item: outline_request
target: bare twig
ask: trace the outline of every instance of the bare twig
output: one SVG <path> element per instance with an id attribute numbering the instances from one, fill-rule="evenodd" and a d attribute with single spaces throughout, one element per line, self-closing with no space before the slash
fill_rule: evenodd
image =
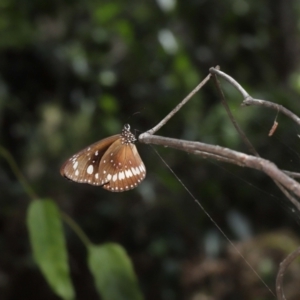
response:
<path id="1" fill-rule="evenodd" d="M 147 131 L 149 134 L 153 134 L 158 131 L 161 127 L 165 125 L 169 119 L 175 115 L 182 107 L 185 104 L 204 86 L 207 83 L 211 76 L 211 74 L 209 74 L 201 83 L 197 85 L 195 89 L 184 98 L 171 112 L 155 126 L 151 129 Z"/>
<path id="2" fill-rule="evenodd" d="M 262 171 L 274 180 L 278 181 L 284 187 L 299 197 L 300 197 L 300 184 L 293 179 L 288 176 L 283 172 L 273 163 L 267 160 L 249 155 L 226 148 L 202 143 L 201 142 L 189 141 L 174 139 L 150 134 L 146 132 L 140 135 L 139 138 L 140 142 L 148 144 L 152 144 L 161 145 L 174 148 L 180 150 L 188 152 L 191 151 L 201 151 L 198 153 L 205 152 L 215 154 L 219 156 L 238 161 L 243 164 L 247 167 Z"/>
<path id="3" fill-rule="evenodd" d="M 298 200 L 290 194 L 288 190 L 278 182 L 275 179 L 274 181 L 275 183 L 282 192 L 294 205 L 298 210 L 299 212 L 300 210 L 300 204 Z"/>
<path id="4" fill-rule="evenodd" d="M 300 247 L 286 257 L 285 260 L 280 263 L 280 267 L 277 275 L 276 284 L 276 292 L 278 299 L 279 300 L 286 300 L 286 298 L 283 291 L 283 277 L 285 272 L 288 267 L 300 254 Z"/>
<path id="5" fill-rule="evenodd" d="M 259 106 L 263 106 L 272 109 L 276 110 L 284 114 L 294 121 L 299 125 L 300 125 L 300 118 L 289 110 L 284 107 L 281 105 L 268 101 L 259 99 L 255 99 L 251 97 L 243 87 L 235 80 L 232 77 L 216 68 L 210 68 L 210 73 L 213 74 L 219 75 L 235 87 L 242 95 L 244 99 L 242 103 L 242 106 L 248 106 L 252 105 Z"/>
<path id="6" fill-rule="evenodd" d="M 245 167 L 245 166 L 242 162 L 227 158 L 223 156 L 217 155 L 210 153 L 202 151 L 194 150 L 186 149 L 188 150 L 184 150 L 188 153 L 191 153 L 197 155 L 198 155 L 205 159 L 209 158 L 212 159 L 219 161 L 220 161 L 237 165 L 241 167 Z"/>
<path id="7" fill-rule="evenodd" d="M 243 87 L 235 80 L 231 77 L 225 73 L 221 71 L 217 68 L 210 68 L 209 70 L 211 74 L 215 74 L 220 76 L 226 80 L 234 86 L 242 95 L 244 99 L 248 99 L 246 98 L 251 97 L 249 95 Z"/>
<path id="8" fill-rule="evenodd" d="M 282 170 L 284 173 L 293 178 L 300 178 L 300 173 L 296 172 L 286 171 L 288 170 Z"/>
<path id="9" fill-rule="evenodd" d="M 257 151 L 255 149 L 238 124 L 230 110 L 230 109 L 225 98 L 225 96 L 220 86 L 220 84 L 215 74 L 213 74 L 213 78 L 220 96 L 221 100 L 222 103 L 233 125 L 237 131 L 244 143 L 247 147 L 250 152 L 251 153 L 256 156 L 259 157 L 259 155 Z"/>
<path id="10" fill-rule="evenodd" d="M 299 125 L 300 125 L 300 118 L 292 112 L 281 105 L 264 100 L 251 98 L 249 95 L 249 98 L 245 99 L 242 104 L 242 106 L 251 106 L 249 105 L 261 106 L 272 109 L 277 110 L 285 115 L 294 121 Z"/>

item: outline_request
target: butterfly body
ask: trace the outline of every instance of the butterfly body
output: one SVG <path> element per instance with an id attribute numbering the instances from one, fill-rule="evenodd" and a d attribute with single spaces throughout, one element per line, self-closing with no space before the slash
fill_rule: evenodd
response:
<path id="1" fill-rule="evenodd" d="M 93 185 L 101 186 L 105 189 L 115 192 L 121 192 L 132 189 L 142 182 L 146 174 L 146 170 L 144 164 L 141 159 L 134 143 L 136 139 L 130 131 L 130 126 L 126 123 L 120 135 L 114 135 L 99 141 L 93 144 L 74 155 L 63 164 L 60 171 L 61 175 L 73 181 L 81 183 L 85 183 Z"/>

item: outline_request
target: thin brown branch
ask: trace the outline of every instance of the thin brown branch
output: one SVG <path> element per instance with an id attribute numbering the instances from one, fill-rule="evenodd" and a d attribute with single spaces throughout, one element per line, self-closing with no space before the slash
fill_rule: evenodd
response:
<path id="1" fill-rule="evenodd" d="M 242 86 L 235 80 L 232 77 L 216 68 L 210 68 L 210 73 L 213 74 L 218 75 L 223 78 L 235 87 L 242 95 L 244 99 L 242 103 L 242 106 L 248 106 L 252 105 L 259 106 L 264 106 L 264 107 L 276 110 L 284 114 L 288 117 L 294 121 L 299 125 L 300 125 L 300 118 L 292 112 L 286 108 L 279 104 L 264 100 L 252 98 Z"/>
<path id="2" fill-rule="evenodd" d="M 278 299 L 279 300 L 286 300 L 286 298 L 283 291 L 283 280 L 284 274 L 289 265 L 300 255 L 300 247 L 293 252 L 287 256 L 285 260 L 280 263 L 280 267 L 277 275 L 276 284 L 276 292 Z"/>
<path id="3" fill-rule="evenodd" d="M 289 191 L 278 182 L 275 180 L 273 180 L 278 187 L 282 192 L 292 203 L 298 210 L 299 212 L 300 210 L 300 204 L 298 200 L 289 193 Z"/>
<path id="4" fill-rule="evenodd" d="M 247 147 L 250 152 L 251 153 L 256 156 L 259 157 L 259 155 L 257 151 L 256 151 L 254 147 L 246 136 L 243 131 L 238 124 L 231 111 L 227 103 L 225 96 L 218 80 L 215 74 L 213 74 L 213 78 L 220 96 L 222 105 L 223 105 L 233 125 L 237 131 L 241 138 L 244 143 Z"/>
<path id="5" fill-rule="evenodd" d="M 259 99 L 255 99 L 249 96 L 249 97 L 242 102 L 242 106 L 250 106 L 252 105 L 257 106 L 261 106 L 275 110 L 276 110 L 284 114 L 288 117 L 294 121 L 299 125 L 300 125 L 300 118 L 292 112 L 286 108 L 281 105 L 264 100 Z"/>
<path id="6" fill-rule="evenodd" d="M 155 126 L 151 129 L 147 131 L 149 134 L 153 134 L 156 132 L 163 126 L 168 122 L 168 120 L 172 118 L 183 106 L 208 82 L 211 76 L 211 74 L 209 74 L 201 83 L 196 86 L 194 90 L 185 97 L 172 111 Z"/>
<path id="7" fill-rule="evenodd" d="M 213 68 L 213 67 L 209 69 L 210 73 L 213 74 L 221 76 L 223 78 L 235 87 L 242 95 L 244 99 L 251 97 L 249 95 L 243 87 L 235 80 L 231 77 L 225 73 L 221 71 L 217 68 Z"/>
<path id="8" fill-rule="evenodd" d="M 300 184 L 296 181 L 288 176 L 283 172 L 273 163 L 267 160 L 257 157 L 249 155 L 226 148 L 202 143 L 201 142 L 189 141 L 174 139 L 160 136 L 152 135 L 146 132 L 139 136 L 139 141 L 143 143 L 161 145 L 188 152 L 191 151 L 199 151 L 211 153 L 220 156 L 230 159 L 238 161 L 247 167 L 261 171 L 268 175 L 270 177 L 278 182 L 288 190 L 293 193 L 300 198 Z"/>
<path id="9" fill-rule="evenodd" d="M 211 153 L 195 150 L 191 150 L 187 149 L 186 152 L 201 156 L 202 158 L 207 159 L 207 158 L 228 163 L 237 165 L 241 167 L 245 167 L 245 165 L 241 162 L 218 155 L 213 154 Z"/>
<path id="10" fill-rule="evenodd" d="M 282 170 L 284 173 L 293 178 L 300 178 L 300 173 L 296 172 L 286 171 L 288 170 Z"/>

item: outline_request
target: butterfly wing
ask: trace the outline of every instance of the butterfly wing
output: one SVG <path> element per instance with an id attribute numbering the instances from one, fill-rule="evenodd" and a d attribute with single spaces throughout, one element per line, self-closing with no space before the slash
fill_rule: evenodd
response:
<path id="1" fill-rule="evenodd" d="M 120 135 L 114 135 L 107 138 L 101 140 L 87 147 L 81 151 L 74 155 L 63 164 L 60 170 L 61 175 L 73 181 L 81 183 L 86 183 L 94 185 L 103 185 L 105 183 L 102 179 L 100 182 L 100 177 L 95 175 L 98 175 L 98 170 L 101 159 L 109 147 L 120 138 Z"/>
<path id="2" fill-rule="evenodd" d="M 144 164 L 141 159 L 136 147 L 133 143 L 123 144 L 122 143 L 121 139 L 118 139 L 110 146 L 101 159 L 99 167 L 99 178 L 102 184 L 104 189 L 115 192 L 120 192 L 132 189 L 142 182 L 146 175 L 146 170 Z"/>

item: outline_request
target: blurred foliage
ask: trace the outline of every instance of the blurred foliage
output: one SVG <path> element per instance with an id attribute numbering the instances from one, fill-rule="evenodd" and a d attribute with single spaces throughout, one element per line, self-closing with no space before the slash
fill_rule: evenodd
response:
<path id="1" fill-rule="evenodd" d="M 208 72 L 209 67 L 218 65 L 237 80 L 252 96 L 276 102 L 299 114 L 299 51 L 300 5 L 298 1 L 285 1 L 281 0 L 253 2 L 242 0 L 209 1 L 205 0 L 110 1 L 72 0 L 53 1 L 27 0 L 2 0 L 0 6 L 0 143 L 9 150 L 38 194 L 55 199 L 60 208 L 75 219 L 94 243 L 117 242 L 123 245 L 132 259 L 145 299 L 198 299 L 253 299 L 248 292 L 252 279 L 247 278 L 247 290 L 234 281 L 240 278 L 239 271 L 225 275 L 237 284 L 218 294 L 215 277 L 186 286 L 187 279 L 183 273 L 185 263 L 194 261 L 215 262 L 224 254 L 226 243 L 206 216 L 196 205 L 178 181 L 149 146 L 137 145 L 148 171 L 145 181 L 135 190 L 119 194 L 110 193 L 100 188 L 67 182 L 59 174 L 59 167 L 64 160 L 89 144 L 107 136 L 118 133 L 126 121 L 139 132 L 149 129 L 164 117 Z M 170 149 L 156 147 L 158 151 L 187 187 L 203 205 L 231 239 L 241 240 L 286 227 L 299 232 L 299 214 L 292 214 L 287 202 L 272 182 L 264 175 L 257 172 L 206 160 Z M 0 178 L 1 209 L 0 214 L 0 299 L 57 299 L 33 263 L 25 227 L 25 213 L 28 206 L 27 197 L 5 161 L 1 159 Z M 228 102 L 239 123 L 262 157 L 272 160 L 281 168 L 295 171 L 299 170 L 299 130 L 291 120 L 278 116 L 279 127 L 272 139 L 267 136 L 277 113 L 256 107 L 240 108 L 241 96 L 226 83 L 221 81 Z M 158 134 L 216 144 L 247 152 L 221 105 L 214 85 L 210 81 Z M 86 250 L 71 231 L 66 228 L 72 278 L 78 299 L 99 299 L 86 264 Z M 261 299 L 274 299 L 261 283 Z M 244 223 L 248 233 L 236 233 Z M 234 210 L 239 218 L 231 217 Z M 267 282 L 273 288 L 276 282 Z"/>

